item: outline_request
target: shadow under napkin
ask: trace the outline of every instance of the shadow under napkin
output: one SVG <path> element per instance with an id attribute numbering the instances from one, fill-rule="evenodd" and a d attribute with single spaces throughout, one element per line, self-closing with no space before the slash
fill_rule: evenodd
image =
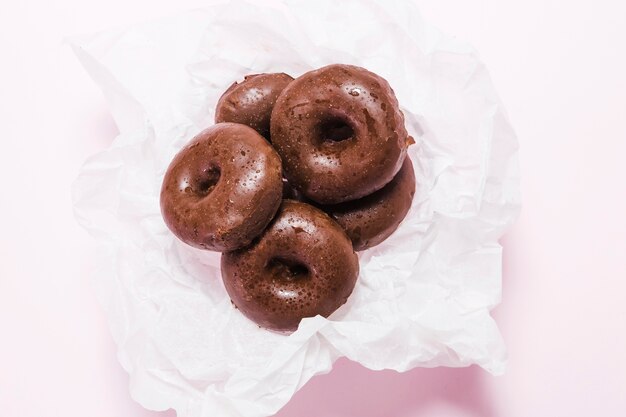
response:
<path id="1" fill-rule="evenodd" d="M 476 366 L 465 368 L 416 368 L 403 374 L 392 371 L 372 371 L 346 359 L 339 359 L 331 373 L 313 379 L 274 417 L 300 417 L 307 416 L 330 417 L 422 417 L 432 415 L 433 407 L 457 410 L 456 416 L 495 417 L 495 412 L 482 383 L 482 378 L 491 376 Z"/>

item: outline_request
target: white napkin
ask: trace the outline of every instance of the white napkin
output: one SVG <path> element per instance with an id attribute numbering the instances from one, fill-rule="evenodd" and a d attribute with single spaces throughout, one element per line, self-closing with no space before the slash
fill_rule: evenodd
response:
<path id="1" fill-rule="evenodd" d="M 479 365 L 494 374 L 502 374 L 505 364 L 505 345 L 488 311 L 500 302 L 502 256 L 498 239 L 517 215 L 520 204 L 516 138 L 485 69 L 471 47 L 443 35 L 423 21 L 411 2 L 318 0 L 314 2 L 278 1 L 260 6 L 239 0 L 124 29 L 75 38 L 70 41 L 79 59 L 104 92 L 121 133 L 110 148 L 88 159 L 72 189 L 77 220 L 101 243 L 102 258 L 96 278 L 97 291 L 109 317 L 121 364 L 130 374 L 132 397 L 154 411 L 175 408 L 179 417 L 263 417 L 276 413 L 313 375 L 328 372 L 337 358 L 345 356 L 369 368 L 405 371 L 414 367 Z M 411 211 L 398 230 L 382 244 L 360 254 L 361 275 L 349 301 L 328 319 L 317 317 L 303 320 L 298 331 L 288 336 L 260 329 L 233 308 L 220 280 L 219 254 L 199 251 L 180 243 L 166 228 L 159 210 L 159 191 L 165 170 L 174 154 L 199 131 L 212 124 L 216 100 L 231 83 L 250 73 L 286 72 L 294 76 L 330 63 L 356 63 L 388 79 L 403 107 L 409 132 L 418 142 L 410 148 L 418 186 Z"/>

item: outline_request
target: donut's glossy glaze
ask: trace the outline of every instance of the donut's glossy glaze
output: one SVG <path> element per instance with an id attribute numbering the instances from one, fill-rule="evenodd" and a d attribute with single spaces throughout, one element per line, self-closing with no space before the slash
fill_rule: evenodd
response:
<path id="1" fill-rule="evenodd" d="M 296 329 L 302 318 L 320 315 L 327 317 L 346 302 L 355 285 L 359 270 L 358 260 L 349 239 L 339 225 L 322 211 L 308 204 L 291 200 L 284 200 L 275 218 L 267 230 L 249 247 L 223 254 L 221 262 L 222 277 L 227 291 L 236 307 L 249 318 L 264 328 L 280 331 L 291 331 Z"/>
<path id="2" fill-rule="evenodd" d="M 352 241 L 355 251 L 364 250 L 379 244 L 391 235 L 398 227 L 410 209 L 415 191 L 415 177 L 413 168 L 410 158 L 406 157 L 401 169 L 391 182 L 376 192 L 360 199 L 329 206 L 321 206 L 320 208 L 329 214 L 342 226 Z"/>
<path id="3" fill-rule="evenodd" d="M 216 108 L 215 119 L 216 123 L 223 122 L 232 122 L 244 124 L 250 126 L 267 139 L 270 140 L 270 118 L 273 107 L 279 95 L 288 84 L 293 81 L 292 77 L 284 73 L 265 73 L 245 76 L 244 81 L 232 84 L 219 99 Z"/>
<path id="4" fill-rule="evenodd" d="M 356 66 L 334 64 L 306 73 L 289 84 L 279 96 L 272 113 L 271 122 L 272 142 L 282 159 L 285 175 L 293 187 L 315 202 L 323 204 L 334 204 L 357 199 L 377 191 L 390 182 L 402 166 L 408 145 L 414 142 L 405 129 L 403 116 L 394 93 L 386 80 L 371 72 Z"/>
<path id="5" fill-rule="evenodd" d="M 168 227 L 182 241 L 194 247 L 216 251 L 233 250 L 247 245 L 265 229 L 278 209 L 282 195 L 281 159 L 268 142 L 253 129 L 245 125 L 232 123 L 219 123 L 205 130 L 198 135 L 175 156 L 168 168 L 163 181 L 160 198 L 162 215 Z"/>

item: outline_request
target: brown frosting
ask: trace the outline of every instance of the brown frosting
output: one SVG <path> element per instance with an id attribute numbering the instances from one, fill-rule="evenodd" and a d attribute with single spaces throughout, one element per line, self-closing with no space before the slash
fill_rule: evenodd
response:
<path id="1" fill-rule="evenodd" d="M 182 241 L 194 247 L 216 251 L 233 250 L 247 245 L 265 229 L 278 209 L 282 195 L 281 161 L 274 149 L 253 129 L 245 125 L 232 123 L 219 123 L 205 130 L 199 134 L 174 157 L 167 170 L 163 181 L 160 198 L 162 215 L 168 227 Z"/>
<path id="2" fill-rule="evenodd" d="M 334 64 L 306 73 L 289 84 L 280 95 L 272 111 L 271 124 L 272 142 L 282 159 L 285 176 L 293 186 L 313 201 L 323 204 L 334 204 L 357 199 L 377 191 L 391 181 L 402 166 L 408 145 L 413 142 L 404 126 L 404 119 L 393 91 L 385 79 L 360 67 Z"/>
<path id="3" fill-rule="evenodd" d="M 377 192 L 357 200 L 329 206 L 321 206 L 320 208 L 329 214 L 342 226 L 352 241 L 355 250 L 359 251 L 367 249 L 381 243 L 395 231 L 410 209 L 415 190 L 415 177 L 413 168 L 410 158 L 406 157 L 401 169 L 391 182 Z"/>
<path id="4" fill-rule="evenodd" d="M 339 225 L 321 210 L 307 204 L 291 200 L 284 200 L 275 218 L 267 230 L 249 247 L 223 254 L 221 260 L 222 279 L 233 303 L 242 313 L 262 327 L 280 331 L 296 330 L 302 318 L 320 315 L 327 317 L 346 302 L 355 285 L 359 270 L 358 260 L 349 239 Z"/>
<path id="5" fill-rule="evenodd" d="M 220 98 L 217 104 L 215 116 L 215 122 L 232 122 L 244 124 L 250 126 L 267 139 L 270 140 L 270 118 L 273 107 L 279 95 L 288 84 L 293 81 L 292 77 L 284 73 L 249 74 L 245 77 L 243 82 L 232 84 Z"/>

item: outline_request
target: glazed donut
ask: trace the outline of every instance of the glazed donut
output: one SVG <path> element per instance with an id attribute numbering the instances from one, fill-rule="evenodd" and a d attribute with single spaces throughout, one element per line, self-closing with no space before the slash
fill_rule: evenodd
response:
<path id="1" fill-rule="evenodd" d="M 271 130 L 272 142 L 282 159 L 285 176 L 293 186 L 313 201 L 323 204 L 334 204 L 360 198 L 378 190 L 391 181 L 402 165 L 408 145 L 414 142 L 404 127 L 404 118 L 393 91 L 386 80 L 371 72 L 356 66 L 335 64 L 308 72 L 287 85 L 276 102 L 271 117 Z"/>
<path id="2" fill-rule="evenodd" d="M 352 241 L 354 249 L 358 251 L 364 250 L 379 244 L 387 238 L 395 231 L 410 209 L 415 190 L 415 177 L 413 168 L 410 158 L 406 157 L 401 169 L 391 182 L 378 191 L 361 199 L 330 206 L 319 207 L 326 212 L 342 226 Z"/>
<path id="3" fill-rule="evenodd" d="M 221 268 L 224 285 L 233 303 L 242 313 L 262 327 L 278 331 L 294 331 L 302 318 L 320 315 L 327 317 L 346 302 L 355 285 L 359 270 L 358 260 L 349 239 L 339 225 L 322 211 L 308 204 L 291 200 L 284 200 L 274 220 L 267 230 L 249 247 L 222 254 Z"/>
<path id="4" fill-rule="evenodd" d="M 282 193 L 281 159 L 268 142 L 253 129 L 245 125 L 232 123 L 219 123 L 201 132 L 174 157 L 165 174 L 160 195 L 161 211 L 166 224 L 179 239 L 194 247 L 215 251 L 233 250 L 247 245 L 266 228 L 280 205 Z"/>
<path id="5" fill-rule="evenodd" d="M 268 73 L 266 74 L 255 74 L 245 76 L 244 81 L 239 83 L 235 82 L 225 91 L 218 101 L 215 113 L 215 122 L 232 122 L 244 124 L 250 126 L 267 139 L 270 140 L 270 118 L 273 107 L 280 93 L 294 78 L 284 73 Z"/>

